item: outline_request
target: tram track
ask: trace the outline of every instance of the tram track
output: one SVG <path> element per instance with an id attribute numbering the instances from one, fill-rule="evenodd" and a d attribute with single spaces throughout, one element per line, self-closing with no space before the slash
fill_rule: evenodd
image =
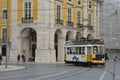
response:
<path id="1" fill-rule="evenodd" d="M 75 76 L 83 74 L 91 70 L 93 68 L 89 68 L 87 69 L 80 70 L 78 69 L 76 70 L 66 74 L 66 76 L 64 73 L 64 77 L 61 77 L 55 80 L 60 80 L 68 78 L 72 76 Z"/>

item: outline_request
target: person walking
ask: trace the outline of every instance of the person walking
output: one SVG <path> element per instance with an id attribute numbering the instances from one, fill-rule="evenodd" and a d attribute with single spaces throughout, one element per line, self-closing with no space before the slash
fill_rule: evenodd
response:
<path id="1" fill-rule="evenodd" d="M 20 61 L 20 54 L 18 54 L 17 58 L 18 64 Z"/>
<path id="2" fill-rule="evenodd" d="M 26 58 L 24 54 L 22 54 L 21 58 L 22 56 L 22 62 L 26 62 Z"/>
<path id="3" fill-rule="evenodd" d="M 0 53 L 0 64 L 1 66 L 2 59 L 2 55 Z"/>

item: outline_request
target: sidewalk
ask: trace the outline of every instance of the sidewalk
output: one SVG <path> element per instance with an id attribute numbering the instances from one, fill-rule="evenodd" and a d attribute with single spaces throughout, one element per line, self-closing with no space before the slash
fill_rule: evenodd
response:
<path id="1" fill-rule="evenodd" d="M 7 68 L 5 68 L 5 65 L 0 65 L 0 72 L 9 71 L 19 70 L 27 68 L 25 66 L 21 66 L 13 65 L 7 65 Z"/>

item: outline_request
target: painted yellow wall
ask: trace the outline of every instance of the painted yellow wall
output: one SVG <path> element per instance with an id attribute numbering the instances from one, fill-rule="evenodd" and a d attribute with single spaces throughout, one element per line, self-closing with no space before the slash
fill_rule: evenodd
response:
<path id="1" fill-rule="evenodd" d="M 18 9 L 18 21 L 20 21 L 21 23 L 21 21 L 24 16 L 23 12 L 24 8 L 23 6 L 25 6 L 23 4 L 25 3 L 23 1 L 25 0 L 18 0 L 18 4 L 17 2 L 18 6 L 17 5 Z M 37 4 L 38 0 L 32 0 L 32 14 L 33 20 L 37 20 L 38 18 L 38 11 L 37 13 L 38 10 L 37 6 L 38 8 L 38 2 Z"/>
<path id="2" fill-rule="evenodd" d="M 62 5 L 62 16 L 63 24 L 67 24 L 68 15 L 67 10 L 69 3 L 68 5 L 68 0 L 63 0 Z M 77 23 L 77 0 L 72 0 L 72 6 L 73 4 L 72 9 L 73 14 L 72 12 L 72 19 L 75 26 Z M 81 7 L 82 5 L 81 11 L 82 23 L 83 25 L 84 15 L 84 0 L 81 0 Z M 92 9 L 92 27 L 94 24 L 94 11 L 93 13 L 94 9 L 94 0 L 93 2 L 92 6 L 93 5 L 91 9 Z M 56 10 L 56 1 L 58 0 L 53 0 L 55 1 L 54 4 L 54 20 L 56 20 L 56 15 L 57 17 Z M 88 5 L 87 6 L 88 8 Z"/>
<path id="3" fill-rule="evenodd" d="M 6 21 L 3 21 L 2 18 L 2 10 L 6 8 L 7 10 L 7 4 L 6 0 L 0 0 L 0 18 L 1 16 L 0 21 L 0 38 L 2 38 L 2 29 L 5 28 L 6 28 Z M 11 25 L 10 27 L 11 23 L 11 0 L 8 0 L 8 26 L 9 24 L 8 29 L 8 37 L 10 40 L 11 36 Z M 4 25 L 4 26 L 3 27 L 3 25 Z"/>
<path id="4" fill-rule="evenodd" d="M 67 4 L 67 0 L 65 0 L 63 1 L 62 10 L 62 16 L 63 24 L 67 24 L 67 20 L 68 18 L 67 13 L 67 9 L 68 5 Z"/>
<path id="5" fill-rule="evenodd" d="M 77 23 L 77 7 L 76 9 L 77 5 L 77 0 L 72 0 L 73 2 L 73 6 L 72 10 L 73 14 L 72 15 L 72 19 L 75 26 Z"/>

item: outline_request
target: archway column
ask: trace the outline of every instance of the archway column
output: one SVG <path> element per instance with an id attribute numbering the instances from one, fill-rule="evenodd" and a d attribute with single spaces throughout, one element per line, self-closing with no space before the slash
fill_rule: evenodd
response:
<path id="1" fill-rule="evenodd" d="M 87 37 L 88 33 L 88 28 L 85 27 L 83 33 L 83 37 Z"/>
<path id="2" fill-rule="evenodd" d="M 64 60 L 64 47 L 65 41 L 65 37 L 61 36 L 63 37 L 58 37 L 58 60 L 59 62 L 63 62 Z"/>
<path id="3" fill-rule="evenodd" d="M 53 31 L 50 30 L 46 28 L 47 29 L 43 28 L 45 29 L 39 29 L 37 39 L 37 46 L 36 53 L 35 57 L 36 55 L 35 62 L 42 63 L 48 63 L 55 62 L 55 52 L 53 44 L 54 46 L 54 40 Z M 40 35 L 42 36 L 39 36 Z"/>

